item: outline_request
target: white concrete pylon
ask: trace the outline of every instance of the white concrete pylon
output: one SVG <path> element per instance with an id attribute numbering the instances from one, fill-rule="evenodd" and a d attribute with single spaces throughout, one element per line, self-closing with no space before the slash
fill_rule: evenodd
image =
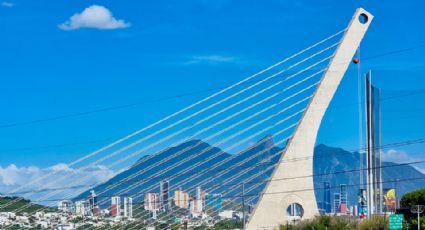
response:
<path id="1" fill-rule="evenodd" d="M 323 117 L 351 61 L 374 16 L 360 7 L 356 11 L 335 53 L 334 57 L 331 61 L 327 70 L 324 74 L 319 85 L 304 114 L 292 138 L 286 147 L 285 151 L 274 171 L 258 202 L 256 207 L 248 222 L 246 229 L 250 230 L 259 229 L 275 229 L 291 220 L 287 215 L 287 208 L 294 203 L 301 205 L 303 212 L 301 219 L 309 219 L 319 214 L 314 190 L 313 177 L 302 177 L 313 174 L 313 156 L 315 143 L 318 131 Z M 297 161 L 289 161 L 295 158 L 304 158 L 307 160 Z M 291 178 L 293 177 L 297 179 L 283 180 L 277 180 L 281 178 Z"/>

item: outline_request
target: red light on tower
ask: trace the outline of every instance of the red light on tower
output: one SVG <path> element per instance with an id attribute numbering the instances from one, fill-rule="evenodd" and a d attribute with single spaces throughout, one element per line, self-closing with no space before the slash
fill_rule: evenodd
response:
<path id="1" fill-rule="evenodd" d="M 354 58 L 353 61 L 354 64 L 358 64 L 359 62 L 359 58 Z"/>

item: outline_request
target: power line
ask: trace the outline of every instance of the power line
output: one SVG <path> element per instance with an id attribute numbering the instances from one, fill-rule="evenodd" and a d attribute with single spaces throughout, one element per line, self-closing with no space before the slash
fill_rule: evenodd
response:
<path id="1" fill-rule="evenodd" d="M 188 93 L 171 96 L 155 99 L 142 101 L 134 103 L 115 106 L 107 107 L 99 109 L 81 112 L 79 112 L 52 117 L 20 122 L 13 123 L 0 125 L 0 128 L 8 128 L 12 127 L 30 125 L 40 123 L 64 119 L 69 118 L 85 116 L 98 113 L 106 112 L 123 109 L 137 106 L 160 102 L 191 96 L 223 89 L 229 86 L 228 84 L 227 86 L 221 87 L 211 88 L 199 91 L 196 91 Z"/>
<path id="2" fill-rule="evenodd" d="M 374 59 L 386 56 L 388 56 L 396 54 L 402 53 L 419 49 L 424 48 L 425 48 L 425 44 L 421 44 L 421 45 L 410 47 L 405 48 L 391 51 L 375 55 L 363 58 L 366 60 Z"/>
<path id="3" fill-rule="evenodd" d="M 86 141 L 70 143 L 58 144 L 51 145 L 37 146 L 32 147 L 18 148 L 2 150 L 0 152 L 1 153 L 20 151 L 26 151 L 31 150 L 44 149 L 58 147 L 64 147 L 78 145 L 96 143 L 103 142 L 117 138 L 110 138 L 100 139 L 98 140 Z M 413 92 L 409 93 L 381 98 L 381 101 L 385 101 L 392 100 L 404 97 L 408 97 L 417 95 L 421 94 L 425 94 L 425 89 L 421 90 L 414 90 Z M 364 103 L 364 101 L 363 101 L 359 103 L 357 102 L 342 104 L 331 106 L 329 106 L 328 110 L 343 108 L 345 107 L 352 106 Z"/>
<path id="4" fill-rule="evenodd" d="M 53 117 L 32 120 L 12 123 L 0 125 L 0 128 L 7 128 L 34 124 L 65 119 L 69 118 L 85 116 L 98 113 L 106 112 L 128 108 L 143 105 L 167 101 L 182 98 L 196 95 L 214 91 L 224 89 L 230 85 L 220 87 L 208 88 L 203 90 L 186 93 L 160 98 L 142 101 L 134 103 L 107 107 L 94 110 L 79 112 L 68 114 L 61 115 Z M 369 60 L 406 52 L 418 49 L 425 47 L 425 44 L 417 46 L 396 50 L 395 50 L 364 58 L 364 60 Z M 251 82 L 246 82 L 243 84 L 248 84 Z"/>

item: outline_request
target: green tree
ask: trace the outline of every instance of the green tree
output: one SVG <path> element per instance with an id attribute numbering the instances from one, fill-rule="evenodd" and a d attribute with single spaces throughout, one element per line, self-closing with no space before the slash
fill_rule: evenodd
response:
<path id="1" fill-rule="evenodd" d="M 403 195 L 400 201 L 401 208 L 400 210 L 404 215 L 406 222 L 405 226 L 406 225 L 411 229 L 417 229 L 417 214 L 411 213 L 410 208 L 414 205 L 425 205 L 425 189 L 422 189 L 407 193 Z M 422 213 L 420 218 L 421 224 L 421 229 L 425 229 L 425 220 L 424 213 Z"/>
<path id="2" fill-rule="evenodd" d="M 410 207 L 413 205 L 425 205 L 425 189 L 422 189 L 407 193 L 404 195 L 402 197 L 400 201 L 401 207 Z"/>

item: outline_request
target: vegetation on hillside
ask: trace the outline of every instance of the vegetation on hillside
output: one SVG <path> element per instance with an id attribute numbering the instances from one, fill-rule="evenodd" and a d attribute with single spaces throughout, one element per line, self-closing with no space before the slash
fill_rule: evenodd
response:
<path id="1" fill-rule="evenodd" d="M 0 197 L 0 212 L 17 212 L 15 211 L 24 208 L 16 213 L 18 214 L 27 213 L 37 212 L 36 211 L 46 207 L 41 205 L 32 203 L 28 200 L 18 197 Z M 48 208 L 44 211 L 49 212 L 55 210 L 52 208 Z M 28 207 L 23 208 L 23 207 L 28 205 Z"/>

